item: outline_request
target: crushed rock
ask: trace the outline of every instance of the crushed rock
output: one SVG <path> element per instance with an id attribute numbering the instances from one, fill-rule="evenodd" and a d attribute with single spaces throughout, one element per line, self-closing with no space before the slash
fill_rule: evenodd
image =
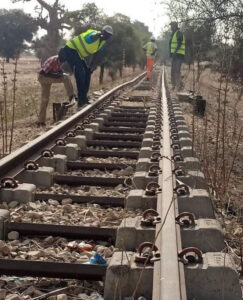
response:
<path id="1" fill-rule="evenodd" d="M 53 194 L 67 195 L 67 199 L 69 194 L 87 196 L 98 196 L 119 197 L 124 197 L 128 195 L 129 191 L 127 187 L 123 187 L 122 185 L 118 185 L 117 187 L 113 188 L 109 187 L 91 186 L 84 186 L 86 185 L 76 186 L 60 185 L 55 183 L 53 186 L 48 189 L 42 188 L 38 188 L 36 192 L 54 193 Z M 58 201 L 50 199 L 51 203 L 49 201 L 49 204 L 58 205 Z"/>
<path id="2" fill-rule="evenodd" d="M 80 250 L 79 248 L 76 249 L 68 247 L 70 242 L 65 238 L 59 237 L 48 237 L 52 242 L 46 238 L 35 238 L 29 239 L 24 237 L 18 241 L 14 241 L 2 242 L 2 246 L 0 249 L 0 258 L 16 259 L 29 260 L 48 261 L 70 263 L 84 263 L 88 261 L 95 253 L 97 253 L 104 257 L 108 262 L 111 257 L 113 253 L 118 250 L 113 245 L 106 246 L 100 245 L 96 243 L 93 250 L 87 251 Z M 75 243 L 81 243 L 84 241 L 76 240 L 75 239 Z M 4 250 L 8 248 L 8 251 Z M 85 243 L 89 243 L 88 241 Z"/>
<path id="3" fill-rule="evenodd" d="M 142 214 L 142 210 L 130 210 L 124 209 L 120 207 L 110 208 L 103 208 L 97 204 L 79 204 L 77 203 L 60 205 L 59 202 L 55 200 L 49 199 L 47 202 L 43 201 L 36 201 L 34 207 L 31 202 L 25 204 L 21 204 L 18 208 L 14 209 L 10 209 L 11 221 L 16 222 L 27 222 L 52 224 L 69 225 L 73 225 L 103 227 L 115 227 L 119 226 L 123 218 L 132 217 L 132 218 Z M 0 250 L 3 246 L 2 241 L 0 241 Z M 72 218 L 70 218 L 70 213 L 72 214 Z M 7 248 L 3 249 L 8 252 Z"/>

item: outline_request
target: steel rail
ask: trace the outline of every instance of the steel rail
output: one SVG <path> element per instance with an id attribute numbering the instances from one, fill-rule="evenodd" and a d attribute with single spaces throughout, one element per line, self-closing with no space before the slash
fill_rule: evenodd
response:
<path id="1" fill-rule="evenodd" d="M 162 189 L 162 193 L 158 194 L 157 210 L 162 219 L 161 223 L 156 225 L 156 236 L 158 233 L 158 238 L 156 242 L 161 254 L 161 260 L 154 264 L 153 296 L 153 300 L 166 300 L 170 299 L 177 300 L 182 300 L 186 299 L 184 285 L 184 277 L 181 271 L 178 260 L 178 235 L 176 227 L 175 218 L 176 217 L 175 210 L 176 207 L 173 192 L 173 186 L 172 163 L 169 158 L 172 156 L 171 150 L 170 131 L 167 101 L 165 86 L 165 71 L 163 67 L 162 80 L 162 85 L 161 92 L 162 96 L 163 128 L 163 141 L 162 139 L 163 146 L 161 149 L 161 154 L 162 158 L 160 162 L 160 166 L 162 170 L 162 174 L 159 177 L 159 183 Z"/>
<path id="2" fill-rule="evenodd" d="M 23 163 L 28 160 L 36 160 L 40 155 L 40 151 L 46 148 L 53 147 L 56 139 L 66 131 L 71 129 L 72 127 L 83 119 L 96 108 L 106 100 L 111 97 L 117 92 L 128 86 L 135 84 L 144 76 L 145 72 L 144 72 L 132 80 L 124 83 L 114 88 L 100 97 L 99 99 L 83 108 L 83 109 L 54 127 L 32 141 L 28 143 L 12 153 L 8 155 L 0 160 L 0 178 L 7 177 L 14 177 L 19 171 L 23 169 Z"/>

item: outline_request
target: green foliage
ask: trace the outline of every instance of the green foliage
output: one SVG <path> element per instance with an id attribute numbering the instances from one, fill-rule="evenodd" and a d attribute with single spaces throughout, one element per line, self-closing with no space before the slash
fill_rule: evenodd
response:
<path id="1" fill-rule="evenodd" d="M 182 31 L 186 38 L 186 62 L 191 63 L 194 61 L 200 62 L 201 61 L 209 60 L 210 57 L 209 52 L 213 46 L 213 40 L 216 28 L 214 22 L 197 21 L 191 22 L 187 22 L 183 23 L 182 27 Z"/>
<path id="2" fill-rule="evenodd" d="M 37 27 L 34 22 L 33 18 L 30 15 L 26 14 L 21 10 L 0 10 L 0 55 L 7 58 L 7 59 L 12 58 L 19 54 L 22 50 L 26 48 L 25 42 L 29 42 L 33 39 L 33 34 L 37 31 Z"/>
<path id="3" fill-rule="evenodd" d="M 161 63 L 165 63 L 169 58 L 170 54 L 169 43 L 171 35 L 171 31 L 168 29 L 165 30 L 165 31 L 161 33 L 160 37 L 158 39 L 157 43 L 158 49 L 157 54 L 157 58 Z"/>
<path id="4" fill-rule="evenodd" d="M 67 24 L 68 24 L 72 27 L 74 34 L 74 35 L 78 35 L 81 32 L 85 31 L 89 28 L 101 28 L 104 24 L 104 16 L 105 18 L 103 11 L 98 8 L 95 3 L 85 3 L 82 9 L 81 10 L 71 11 L 72 12 L 67 11 L 64 16 Z"/>
<path id="5" fill-rule="evenodd" d="M 137 62 L 140 66 L 143 69 L 146 63 L 146 58 L 144 50 L 142 48 L 149 40 L 151 35 L 152 35 L 149 31 L 148 26 L 147 26 L 143 23 L 139 21 L 135 21 L 133 24 L 133 26 L 134 32 L 137 37 L 139 41 L 139 43 L 137 46 Z"/>
<path id="6" fill-rule="evenodd" d="M 106 58 L 105 66 L 109 68 L 109 69 L 113 69 L 121 71 L 123 67 L 123 63 L 127 66 L 134 66 L 141 62 L 142 43 L 134 28 L 134 26 L 130 19 L 126 16 L 121 14 L 117 14 L 110 18 L 107 18 L 106 22 L 112 26 L 114 31 L 114 34 L 111 40 L 109 41 L 104 53 Z M 123 60 L 125 54 L 125 61 L 123 62 Z"/>
<path id="7" fill-rule="evenodd" d="M 224 69 L 220 70 L 224 72 L 229 72 L 236 82 L 240 82 L 241 85 L 243 81 L 242 49 L 243 50 L 243 0 L 226 0 L 222 1 L 208 0 L 203 1 L 199 0 L 169 0 L 167 3 L 171 19 L 176 20 L 180 22 L 188 40 L 188 53 L 189 63 L 192 59 L 199 61 L 208 59 L 218 63 Z"/>

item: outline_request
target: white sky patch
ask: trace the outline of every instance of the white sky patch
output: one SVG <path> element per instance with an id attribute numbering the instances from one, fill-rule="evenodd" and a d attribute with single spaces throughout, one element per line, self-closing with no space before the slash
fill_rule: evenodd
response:
<path id="1" fill-rule="evenodd" d="M 94 2 L 99 8 L 103 9 L 104 13 L 110 16 L 116 13 L 120 13 L 129 16 L 133 20 L 137 20 L 142 22 L 148 26 L 150 31 L 157 37 L 163 29 L 164 25 L 169 22 L 167 18 L 165 9 L 159 0 L 123 0 L 119 1 L 115 0 L 95 0 L 91 1 L 77 0 L 62 0 L 61 3 L 65 5 L 68 10 L 77 10 L 81 9 L 83 4 L 89 2 Z M 33 0 L 30 2 L 23 3 L 21 2 L 13 4 L 10 0 L 0 0 L 0 8 L 11 9 L 23 9 L 26 13 L 30 13 L 34 17 L 34 7 L 38 4 L 37 1 Z M 46 0 L 47 3 L 53 3 L 53 0 Z"/>

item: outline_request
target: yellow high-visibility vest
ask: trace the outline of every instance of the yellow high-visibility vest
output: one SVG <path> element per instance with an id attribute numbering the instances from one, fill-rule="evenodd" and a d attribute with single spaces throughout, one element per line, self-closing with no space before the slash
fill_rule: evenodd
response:
<path id="1" fill-rule="evenodd" d="M 152 42 L 148 42 L 147 45 L 147 49 L 146 54 L 147 58 L 148 56 L 152 56 L 152 55 L 154 51 L 154 47 Z"/>
<path id="2" fill-rule="evenodd" d="M 100 33 L 100 31 L 92 30 L 94 29 L 90 29 L 85 32 L 81 33 L 80 35 L 76 36 L 71 40 L 66 43 L 67 46 L 72 49 L 76 50 L 81 58 L 84 58 L 97 52 L 105 45 L 106 41 L 101 41 L 100 38 L 94 40 L 90 37 L 94 34 Z"/>
<path id="3" fill-rule="evenodd" d="M 177 35 L 178 29 L 174 34 L 172 38 L 171 45 L 171 53 L 175 53 L 175 50 L 176 52 L 176 53 L 180 54 L 185 55 L 185 38 L 183 34 L 182 33 L 183 38 L 182 43 L 180 47 L 177 51 L 176 50 L 178 44 L 177 43 Z"/>

